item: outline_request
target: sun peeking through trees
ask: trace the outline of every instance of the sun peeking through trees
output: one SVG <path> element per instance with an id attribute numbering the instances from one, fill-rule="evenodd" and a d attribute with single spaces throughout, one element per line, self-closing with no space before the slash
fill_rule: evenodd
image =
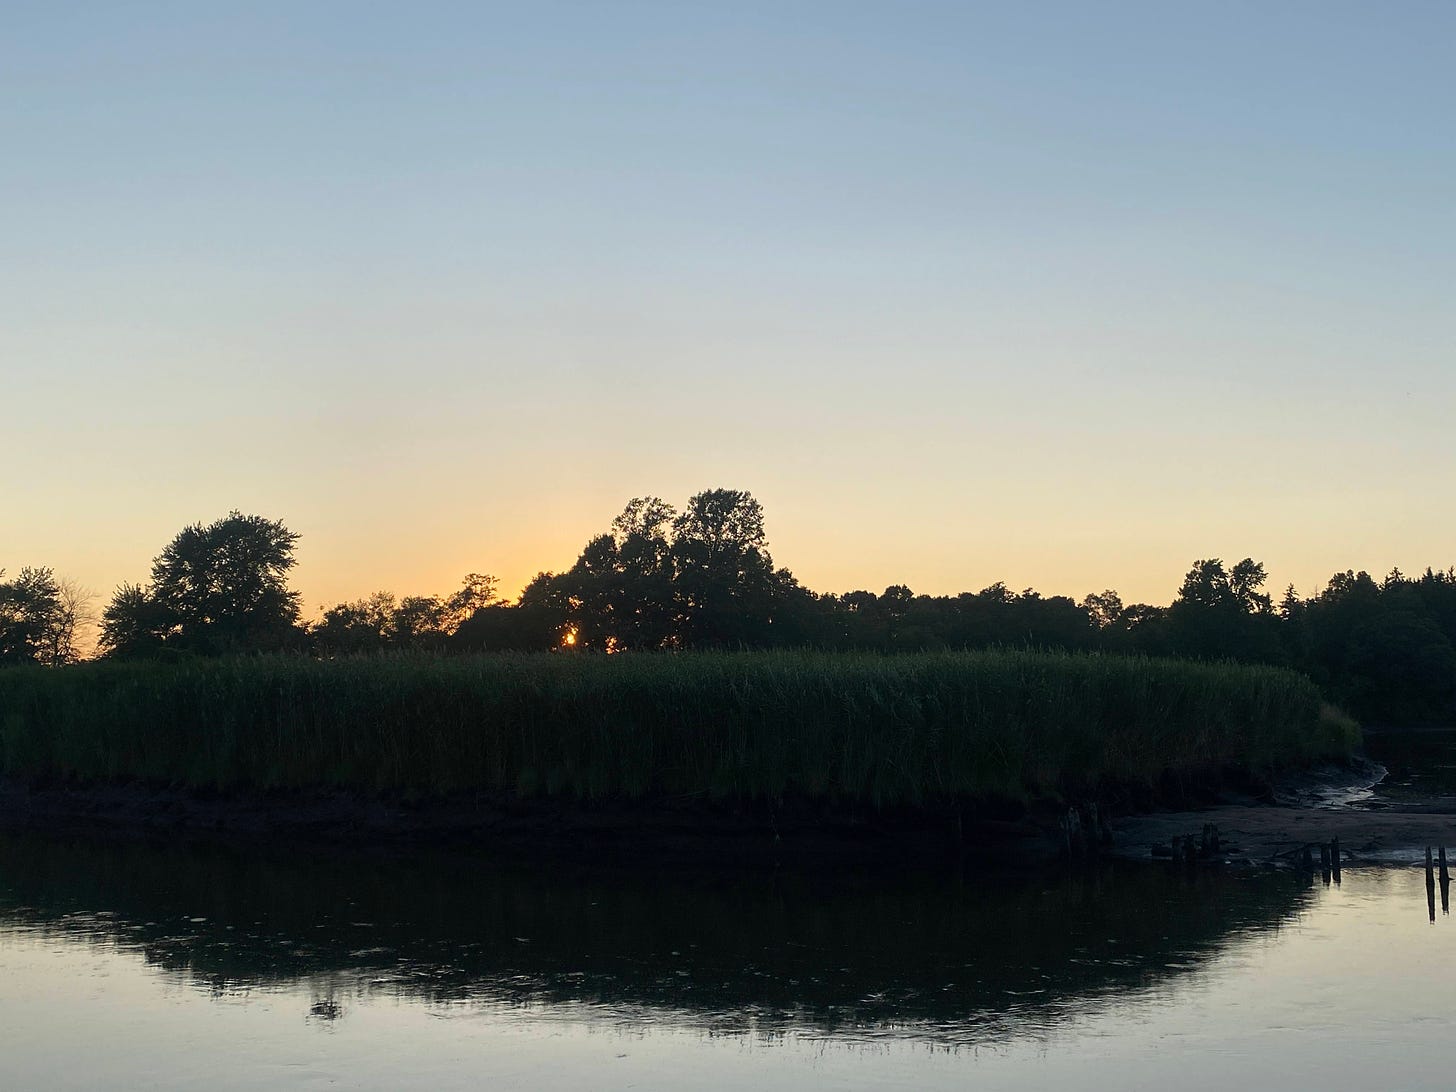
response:
<path id="1" fill-rule="evenodd" d="M 696 494 L 681 513 L 656 496 L 632 500 L 607 531 L 589 540 L 573 567 L 562 574 L 540 574 L 523 595 L 523 605 L 543 604 L 562 618 L 562 641 L 580 650 L 614 651 L 757 646 L 775 643 L 772 628 L 788 591 L 798 586 L 787 570 L 775 570 L 768 551 L 762 506 L 747 492 L 719 489 Z"/>
<path id="2" fill-rule="evenodd" d="M 601 534 L 591 537 L 568 570 L 538 573 L 514 603 L 501 598 L 493 576 L 472 572 L 452 594 L 396 596 L 387 590 L 329 607 L 312 623 L 302 622 L 298 594 L 288 588 L 298 535 L 276 520 L 234 512 L 212 523 L 185 527 L 154 560 L 149 582 L 119 587 L 103 616 L 101 652 L 114 658 L 294 651 L 327 657 L 391 650 L 432 652 L 555 651 L 575 654 L 787 647 L 894 652 L 1003 646 L 1142 654 L 1294 666 L 1310 675 L 1332 699 L 1367 720 L 1456 720 L 1456 569 L 1374 580 L 1364 572 L 1336 573 L 1323 591 L 1303 600 L 1290 587 L 1276 604 L 1267 592 L 1265 567 L 1249 557 L 1228 566 L 1218 557 L 1194 562 L 1170 606 L 1128 603 L 1109 589 L 1079 601 L 996 584 L 950 596 L 917 595 L 906 585 L 834 595 L 810 592 L 770 555 L 763 508 L 747 491 L 715 489 L 697 493 L 680 509 L 656 496 L 633 499 Z M 8 581 L 0 571 L 0 663 L 62 665 L 78 658 L 76 633 L 84 612 L 84 593 L 44 569 L 25 568 Z"/>

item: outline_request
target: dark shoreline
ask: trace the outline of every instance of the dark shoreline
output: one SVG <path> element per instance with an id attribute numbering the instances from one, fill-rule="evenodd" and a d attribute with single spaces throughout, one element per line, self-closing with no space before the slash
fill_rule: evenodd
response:
<path id="1" fill-rule="evenodd" d="M 517 857 L 593 860 L 656 859 L 671 863 L 942 865 L 963 859 L 1043 864 L 1065 856 L 1064 802 L 1046 800 L 1030 804 L 968 802 L 956 807 L 881 809 L 811 800 L 738 802 L 685 797 L 585 802 L 569 798 L 506 798 L 482 792 L 418 799 L 335 790 L 204 791 L 128 783 L 31 785 L 19 779 L 0 777 L 0 830 L 173 841 L 271 842 L 384 850 L 461 849 Z M 1249 834 L 1242 859 L 1251 861 L 1273 852 L 1273 846 L 1341 833 L 1388 846 L 1435 840 L 1456 807 L 1450 800 L 1411 800 L 1365 809 L 1322 806 L 1317 790 L 1375 781 L 1385 771 L 1366 759 L 1285 774 L 1272 786 L 1227 769 L 1195 783 L 1169 781 L 1156 797 L 1128 797 L 1107 812 L 1116 834 L 1115 857 L 1146 858 L 1152 847 L 1212 823 Z"/>
<path id="2" fill-rule="evenodd" d="M 805 802 L 778 805 L 713 803 L 683 799 L 588 803 L 568 800 L 506 800 L 479 793 L 427 800 L 387 799 L 338 791 L 245 793 L 208 793 L 131 784 L 33 786 L 0 777 L 0 829 L 128 836 L 382 846 L 458 846 L 516 855 L 618 857 L 627 855 L 710 860 L 821 859 L 844 861 L 856 859 L 942 861 L 964 856 L 1048 860 L 1060 852 L 1059 808 L 982 808 L 974 812 L 872 812 Z"/>

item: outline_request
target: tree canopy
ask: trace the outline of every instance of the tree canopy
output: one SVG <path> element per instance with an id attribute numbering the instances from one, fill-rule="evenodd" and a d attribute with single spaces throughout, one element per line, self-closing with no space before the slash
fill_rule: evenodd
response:
<path id="1" fill-rule="evenodd" d="M 149 586 L 122 585 L 103 615 L 102 647 L 117 655 L 142 653 L 161 647 L 207 654 L 278 649 L 297 642 L 300 596 L 286 586 L 288 575 L 296 563 L 293 551 L 300 536 L 277 521 L 235 511 L 211 523 L 185 526 L 153 561 Z"/>
<path id="2" fill-rule="evenodd" d="M 57 666 L 73 662 L 79 658 L 79 632 L 86 619 L 90 594 L 74 583 L 56 578 L 52 569 L 45 567 L 24 567 L 13 580 L 4 581 L 4 570 L 0 570 L 0 665 L 31 664 Z"/>

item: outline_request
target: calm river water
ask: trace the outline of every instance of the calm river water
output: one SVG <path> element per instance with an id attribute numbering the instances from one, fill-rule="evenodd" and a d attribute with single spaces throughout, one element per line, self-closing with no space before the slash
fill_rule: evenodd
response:
<path id="1" fill-rule="evenodd" d="M 1347 868 L 1340 887 L 1285 874 L 1182 873 L 1171 866 L 1123 866 L 1075 875 L 1012 876 L 969 871 L 869 875 L 503 864 L 461 853 L 393 855 L 176 846 L 0 834 L 0 1088 L 198 1088 L 786 1089 L 895 1088 L 1450 1088 L 1456 1057 L 1449 1030 L 1456 965 L 1456 921 L 1428 914 L 1421 871 Z"/>

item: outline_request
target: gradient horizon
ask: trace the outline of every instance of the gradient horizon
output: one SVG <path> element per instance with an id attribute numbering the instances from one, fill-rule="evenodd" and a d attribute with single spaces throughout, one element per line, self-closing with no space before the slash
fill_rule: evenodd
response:
<path id="1" fill-rule="evenodd" d="M 1306 596 L 1336 571 L 1442 568 L 1455 562 L 1454 334 L 1456 146 L 1443 138 L 1456 97 L 1446 52 L 1456 15 L 1448 5 L 1230 4 L 1207 10 L 1156 5 L 804 4 L 705 9 L 676 4 L 281 5 L 7 4 L 0 39 L 0 381 L 6 404 L 0 566 L 47 565 L 99 592 L 146 578 L 151 560 L 182 526 L 238 509 L 282 520 L 302 536 L 296 580 L 306 612 L 373 592 L 445 594 L 470 570 L 495 573 L 510 597 L 540 569 L 563 570 L 632 496 L 747 488 L 764 504 L 774 559 L 816 592 L 907 584 L 917 593 L 973 592 L 994 582 L 1075 597 L 1112 587 L 1128 601 L 1169 602 L 1194 559 L 1254 557 Z"/>

